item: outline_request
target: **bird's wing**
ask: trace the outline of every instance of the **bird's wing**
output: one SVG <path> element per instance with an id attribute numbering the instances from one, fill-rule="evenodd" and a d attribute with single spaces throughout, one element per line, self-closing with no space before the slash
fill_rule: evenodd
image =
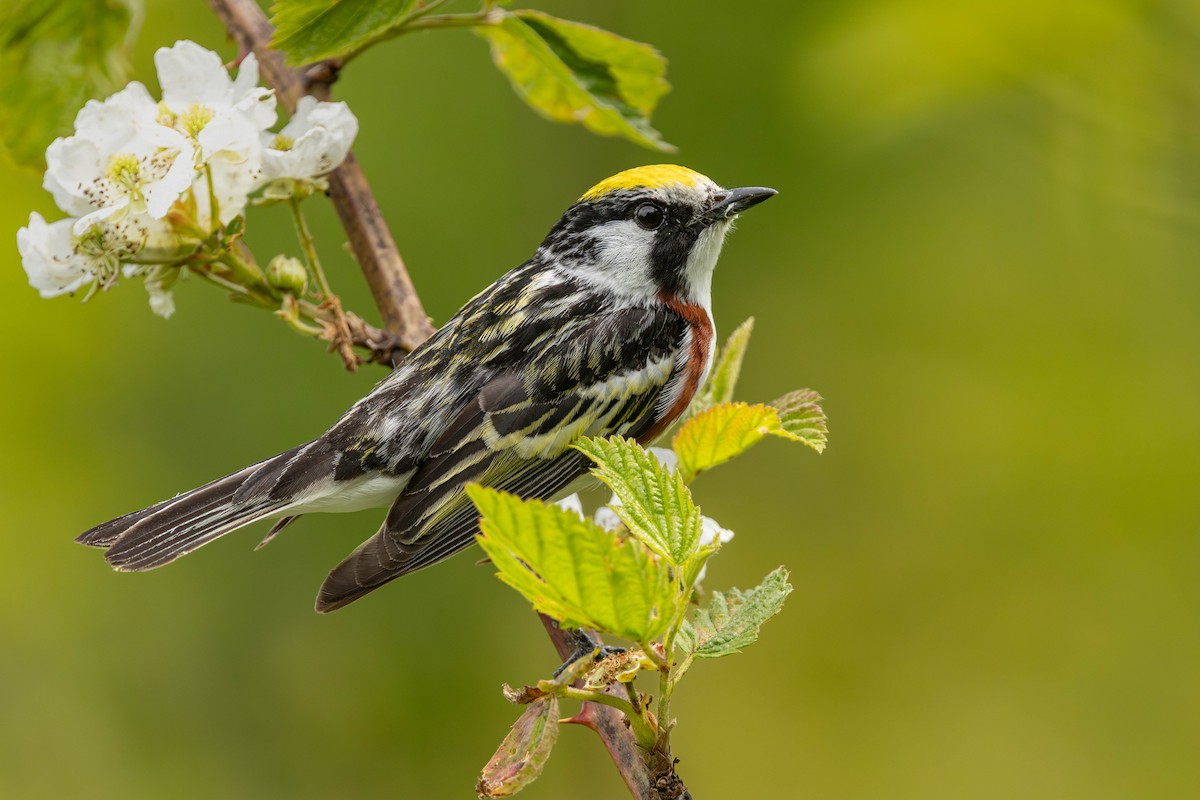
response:
<path id="1" fill-rule="evenodd" d="M 568 446 L 577 436 L 618 434 L 636 437 L 652 427 L 662 412 L 659 401 L 676 371 L 679 348 L 688 324 L 667 308 L 629 308 L 568 324 L 532 358 L 520 359 L 499 370 L 444 430 L 390 510 L 382 529 L 333 570 L 323 585 L 316 605 L 319 611 L 330 611 L 345 605 L 390 580 L 442 560 L 472 543 L 479 516 L 464 490 L 465 483 L 476 482 L 525 497 L 548 499 L 587 469 L 584 457 Z"/>

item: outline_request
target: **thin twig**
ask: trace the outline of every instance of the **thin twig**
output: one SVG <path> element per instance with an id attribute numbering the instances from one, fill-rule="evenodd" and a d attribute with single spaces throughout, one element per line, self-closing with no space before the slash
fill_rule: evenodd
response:
<path id="1" fill-rule="evenodd" d="M 331 346 L 338 351 L 348 369 L 354 372 L 359 362 L 353 351 L 351 336 L 342 307 L 340 298 L 334 293 L 322 266 L 309 228 L 298 199 L 294 197 L 290 201 L 290 206 L 296 231 L 310 271 L 317 282 L 321 296 L 321 308 L 328 308 L 332 315 L 332 330 Z"/>
<path id="2" fill-rule="evenodd" d="M 385 329 L 396 336 L 405 351 L 411 351 L 435 331 L 424 310 L 376 200 L 357 160 L 351 154 L 329 177 L 330 195 L 381 316 Z M 211 6 L 241 50 L 255 53 L 264 81 L 274 88 L 280 101 L 291 112 L 305 93 L 326 100 L 340 64 L 323 64 L 321 69 L 298 70 L 287 66 L 283 54 L 269 48 L 273 28 L 255 0 L 208 0 Z"/>

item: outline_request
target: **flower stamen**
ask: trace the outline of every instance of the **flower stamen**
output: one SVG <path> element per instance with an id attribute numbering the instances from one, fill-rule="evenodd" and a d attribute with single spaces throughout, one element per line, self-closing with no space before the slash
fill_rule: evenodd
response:
<path id="1" fill-rule="evenodd" d="M 177 118 L 176 127 L 193 139 L 197 138 L 200 132 L 211 122 L 215 115 L 213 109 L 197 103 L 193 103 Z"/>

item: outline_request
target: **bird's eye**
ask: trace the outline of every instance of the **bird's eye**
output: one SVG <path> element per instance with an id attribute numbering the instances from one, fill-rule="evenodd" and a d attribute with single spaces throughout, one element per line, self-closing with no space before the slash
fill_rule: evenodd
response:
<path id="1" fill-rule="evenodd" d="M 644 203 L 637 207 L 634 214 L 635 220 L 639 226 L 646 230 L 654 230 L 660 227 L 664 220 L 664 213 L 661 207 L 652 203 Z"/>

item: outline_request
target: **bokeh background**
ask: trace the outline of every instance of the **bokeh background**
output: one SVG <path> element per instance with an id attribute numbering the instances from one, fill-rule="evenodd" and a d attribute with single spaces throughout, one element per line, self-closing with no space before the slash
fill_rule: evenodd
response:
<path id="1" fill-rule="evenodd" d="M 727 184 L 771 184 L 781 196 L 747 216 L 728 246 L 714 285 L 719 328 L 758 318 L 740 393 L 758 401 L 807 385 L 825 394 L 833 434 L 826 455 L 772 442 L 694 485 L 704 509 L 738 534 L 710 569 L 710 586 L 750 585 L 779 563 L 790 567 L 796 592 L 749 653 L 695 668 L 677 702 L 679 768 L 698 797 L 915 798 L 1179 798 L 1200 796 L 1200 357 L 1200 7 L 1191 0 L 841 0 L 837 2 L 661 3 L 546 0 L 537 7 L 656 44 L 669 58 L 673 86 L 655 119 L 684 162 Z M 86 303 L 41 300 L 26 284 L 12 238 L 31 210 L 57 217 L 37 174 L 1 164 L 0 361 L 0 796 L 8 798 L 463 798 L 515 715 L 498 687 L 538 678 L 556 665 L 541 629 L 523 601 L 467 555 L 401 581 L 330 617 L 309 610 L 323 574 L 377 526 L 378 513 L 305 519 L 263 552 L 250 552 L 260 531 L 242 532 L 155 574 L 119 575 L 71 538 L 91 525 L 200 483 L 315 435 L 383 373 L 345 374 L 323 349 L 195 281 L 179 289 L 176 318 L 153 318 L 136 282 Z M 627 143 L 544 122 L 521 105 L 471 33 L 450 31 L 403 38 L 362 57 L 336 86 L 363 122 L 357 147 L 429 312 L 439 323 L 501 272 L 525 259 L 563 208 L 601 176 L 660 157 Z M 531 798 L 622 797 L 620 780 L 588 731 L 568 727 Z M 151 0 L 136 54 L 137 77 L 153 86 L 152 50 L 185 36 L 235 55 L 204 3 Z M 374 314 L 331 213 L 310 203 L 325 260 L 350 307 Z M 268 210 L 252 218 L 250 240 L 261 256 L 295 248 L 285 215 Z"/>

